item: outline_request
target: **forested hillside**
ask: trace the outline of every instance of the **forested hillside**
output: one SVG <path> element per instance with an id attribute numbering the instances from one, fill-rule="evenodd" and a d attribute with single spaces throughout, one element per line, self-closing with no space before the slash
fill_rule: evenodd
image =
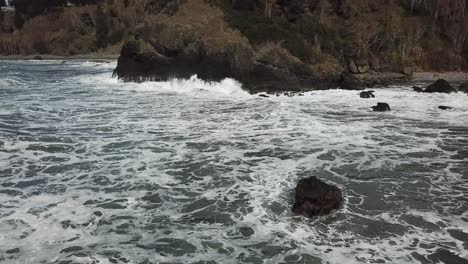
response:
<path id="1" fill-rule="evenodd" d="M 347 67 L 364 66 L 376 71 L 401 71 L 410 66 L 418 70 L 431 70 L 444 71 L 468 69 L 468 5 L 466 0 L 206 0 L 191 4 L 212 6 L 216 10 L 220 11 L 219 16 L 229 27 L 244 36 L 254 49 L 269 44 L 279 45 L 305 63 L 312 65 L 322 71 L 340 71 Z M 45 54 L 70 55 L 94 52 L 118 53 L 124 42 L 130 38 L 145 25 L 151 24 L 156 25 L 161 24 L 161 15 L 168 17 L 175 15 L 181 5 L 192 0 L 49 0 L 14 0 L 12 4 L 16 7 L 15 13 L 3 12 L 0 18 L 2 22 L 0 37 L 0 53 L 5 55 L 16 54 Z M 163 24 L 171 24 L 170 19 Z M 193 17 L 200 16 L 194 13 Z"/>

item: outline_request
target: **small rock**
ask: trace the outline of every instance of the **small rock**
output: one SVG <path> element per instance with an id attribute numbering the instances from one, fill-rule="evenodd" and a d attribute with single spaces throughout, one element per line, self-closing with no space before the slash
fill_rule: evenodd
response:
<path id="1" fill-rule="evenodd" d="M 438 108 L 442 110 L 448 110 L 453 109 L 451 107 L 447 106 L 439 106 Z"/>
<path id="2" fill-rule="evenodd" d="M 253 235 L 254 234 L 254 230 L 252 228 L 248 227 L 241 227 L 239 230 L 243 237 L 249 237 Z"/>
<path id="3" fill-rule="evenodd" d="M 20 248 L 15 248 L 13 249 L 7 250 L 6 253 L 9 254 L 16 254 L 20 252 Z"/>
<path id="4" fill-rule="evenodd" d="M 434 83 L 430 85 L 426 88 L 424 92 L 429 93 L 449 93 L 456 92 L 458 91 L 445 80 L 443 79 L 439 79 Z"/>
<path id="5" fill-rule="evenodd" d="M 364 91 L 360 93 L 360 97 L 363 98 L 375 98 L 374 91 Z"/>
<path id="6" fill-rule="evenodd" d="M 269 96 L 264 94 L 260 94 L 259 97 L 268 98 L 269 98 Z"/>
<path id="7" fill-rule="evenodd" d="M 373 111 L 381 112 L 390 111 L 391 111 L 391 110 L 390 106 L 386 103 L 379 102 L 377 105 L 372 107 Z"/>
<path id="8" fill-rule="evenodd" d="M 327 184 L 315 177 L 311 177 L 309 178 L 300 180 L 296 188 L 295 199 L 295 203 L 293 207 L 293 212 L 307 217 L 311 217 L 329 214 L 332 210 L 337 209 L 341 206 L 342 199 L 342 195 L 341 191 L 338 187 Z"/>
<path id="9" fill-rule="evenodd" d="M 417 86 L 413 86 L 413 89 L 414 91 L 419 93 L 424 92 L 424 89 L 421 87 Z"/>
<path id="10" fill-rule="evenodd" d="M 100 211 L 96 211 L 94 212 L 93 213 L 93 214 L 99 217 L 100 217 L 104 214 Z"/>
<path id="11" fill-rule="evenodd" d="M 42 56 L 36 55 L 38 56 L 34 56 L 33 59 L 34 60 L 43 60 Z"/>

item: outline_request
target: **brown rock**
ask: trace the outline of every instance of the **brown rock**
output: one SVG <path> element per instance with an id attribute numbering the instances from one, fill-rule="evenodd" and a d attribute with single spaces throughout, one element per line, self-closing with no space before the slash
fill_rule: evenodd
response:
<path id="1" fill-rule="evenodd" d="M 310 177 L 299 181 L 296 188 L 295 199 L 295 203 L 293 207 L 293 212 L 307 217 L 311 217 L 329 214 L 333 210 L 340 208 L 342 201 L 342 193 L 339 188 L 325 183 L 315 177 Z"/>

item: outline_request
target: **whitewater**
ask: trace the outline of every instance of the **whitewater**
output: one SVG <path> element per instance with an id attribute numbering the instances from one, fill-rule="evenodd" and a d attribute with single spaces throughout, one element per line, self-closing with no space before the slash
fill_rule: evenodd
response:
<path id="1" fill-rule="evenodd" d="M 195 78 L 165 82 L 123 83 L 110 77 L 117 63 L 66 61 L 0 61 L 0 263 L 305 263 L 309 264 L 414 263 L 435 263 L 434 256 L 441 252 L 468 260 L 468 96 L 461 94 L 424 94 L 413 92 L 411 86 L 396 86 L 374 89 L 376 98 L 360 99 L 357 91 L 332 90 L 307 92 L 302 96 L 272 96 L 265 98 L 245 92 L 237 81 L 228 79 L 218 83 L 207 83 Z M 328 216 L 310 219 L 292 214 L 294 189 L 298 181 L 309 176 L 315 176 L 342 189 L 345 200 L 342 208 Z M 377 113 L 370 110 L 379 101 L 391 105 L 392 112 Z M 440 105 L 451 106 L 451 110 L 439 110 Z"/>

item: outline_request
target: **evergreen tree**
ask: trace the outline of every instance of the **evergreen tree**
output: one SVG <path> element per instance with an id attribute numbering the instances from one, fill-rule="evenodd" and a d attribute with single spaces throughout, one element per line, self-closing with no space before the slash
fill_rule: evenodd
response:
<path id="1" fill-rule="evenodd" d="M 97 4 L 96 15 L 96 46 L 100 49 L 106 48 L 108 44 L 108 38 L 109 28 L 108 24 L 107 17 L 101 4 Z"/>

